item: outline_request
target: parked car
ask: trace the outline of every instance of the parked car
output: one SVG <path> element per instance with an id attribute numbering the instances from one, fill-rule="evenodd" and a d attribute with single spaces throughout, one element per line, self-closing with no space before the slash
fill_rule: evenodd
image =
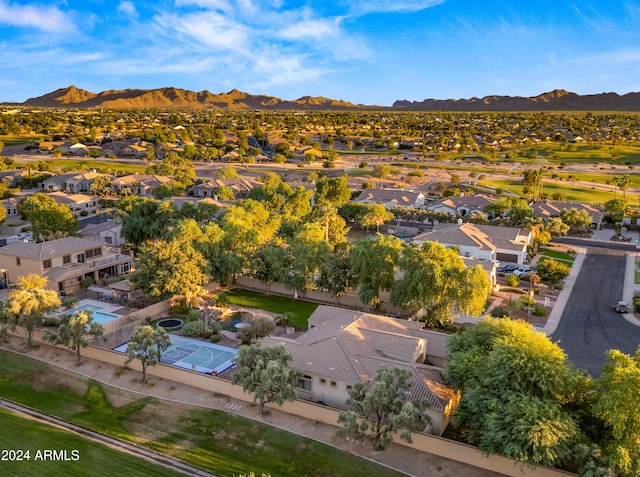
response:
<path id="1" fill-rule="evenodd" d="M 531 272 L 532 271 L 530 266 L 521 266 L 521 267 L 513 271 L 512 273 L 517 276 L 521 276 Z"/>
<path id="2" fill-rule="evenodd" d="M 625 301 L 618 301 L 615 307 L 616 312 L 619 313 L 628 313 L 629 311 L 628 303 Z"/>
<path id="3" fill-rule="evenodd" d="M 497 271 L 500 273 L 510 273 L 518 269 L 519 267 L 518 265 L 510 264 L 503 266 L 497 268 Z"/>

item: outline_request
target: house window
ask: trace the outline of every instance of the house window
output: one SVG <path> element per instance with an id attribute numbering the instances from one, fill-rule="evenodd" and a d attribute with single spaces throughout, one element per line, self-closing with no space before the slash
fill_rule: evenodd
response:
<path id="1" fill-rule="evenodd" d="M 63 257 L 63 264 L 67 264 L 71 263 L 71 257 L 70 255 L 66 255 L 64 256 Z"/>
<path id="2" fill-rule="evenodd" d="M 131 262 L 127 262 L 122 264 L 121 265 L 121 274 L 123 275 L 128 273 L 131 269 Z"/>
<path id="3" fill-rule="evenodd" d="M 95 256 L 101 256 L 102 254 L 102 248 L 97 248 L 93 250 L 94 257 Z"/>
<path id="4" fill-rule="evenodd" d="M 113 240 L 112 237 L 108 236 L 105 236 L 104 239 L 106 244 L 112 245 L 113 244 Z"/>
<path id="5" fill-rule="evenodd" d="M 16 257 L 16 264 L 17 266 L 21 266 L 21 259 L 20 257 Z"/>
<path id="6" fill-rule="evenodd" d="M 303 375 L 298 381 L 298 388 L 308 391 L 311 391 L 312 381 L 312 380 L 311 376 L 305 375 Z"/>
<path id="7" fill-rule="evenodd" d="M 51 268 L 52 264 L 52 263 L 51 259 L 45 259 L 47 260 L 43 260 L 43 267 L 44 269 L 48 269 Z"/>
<path id="8" fill-rule="evenodd" d="M 92 258 L 94 254 L 93 255 L 93 250 L 86 250 L 85 253 L 86 258 Z"/>
<path id="9" fill-rule="evenodd" d="M 332 382 L 331 380 L 330 385 L 332 388 L 337 388 L 337 382 L 333 381 Z"/>
<path id="10" fill-rule="evenodd" d="M 322 386 L 326 386 L 326 379 L 322 378 L 320 379 L 320 383 Z"/>
<path id="11" fill-rule="evenodd" d="M 78 254 L 76 257 L 77 263 L 85 263 L 85 255 L 83 254 Z"/>

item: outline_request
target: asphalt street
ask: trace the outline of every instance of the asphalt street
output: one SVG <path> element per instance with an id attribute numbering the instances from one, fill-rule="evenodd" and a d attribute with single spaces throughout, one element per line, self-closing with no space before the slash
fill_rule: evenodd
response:
<path id="1" fill-rule="evenodd" d="M 624 251 L 592 247 L 588 249 L 581 271 L 576 280 L 557 328 L 551 337 L 553 341 L 557 341 L 567 354 L 570 360 L 579 368 L 584 368 L 594 377 L 598 377 L 606 360 L 606 350 L 617 349 L 627 354 L 634 355 L 640 343 L 640 328 L 626 321 L 614 308 L 615 303 L 622 298 L 626 259 Z"/>

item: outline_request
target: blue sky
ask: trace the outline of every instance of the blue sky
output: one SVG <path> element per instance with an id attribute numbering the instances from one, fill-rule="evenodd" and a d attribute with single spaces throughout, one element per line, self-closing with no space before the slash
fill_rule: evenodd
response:
<path id="1" fill-rule="evenodd" d="M 532 96 L 558 88 L 582 94 L 640 92 L 640 2 L 632 1 L 412 0 L 153 0 L 64 0 L 56 1 L 0 0 L 0 101 L 22 101 L 72 84 L 92 92 L 131 88 L 151 89 L 168 86 L 217 93 L 235 88 L 253 94 L 264 94 L 290 100 L 305 96 L 322 96 L 364 104 L 388 106 L 398 99 L 417 100 L 481 97 L 487 95 Z"/>

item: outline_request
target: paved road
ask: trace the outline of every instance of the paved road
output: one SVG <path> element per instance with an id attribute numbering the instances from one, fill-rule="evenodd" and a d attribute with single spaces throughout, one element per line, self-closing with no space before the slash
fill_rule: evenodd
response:
<path id="1" fill-rule="evenodd" d="M 625 353 L 634 355 L 640 343 L 640 328 L 628 322 L 615 312 L 613 305 L 622 297 L 626 257 L 623 251 L 598 248 L 589 248 L 580 273 L 576 281 L 557 329 L 552 336 L 552 341 L 559 341 L 569 358 L 577 367 L 586 369 L 593 377 L 599 376 L 606 358 L 605 352 L 610 349 L 618 349 Z"/>
<path id="2" fill-rule="evenodd" d="M 608 249 L 626 251 L 636 251 L 636 242 L 617 242 L 613 241 L 605 242 L 599 242 L 585 239 L 570 237 L 563 237 L 558 239 L 555 239 L 551 242 L 584 247 L 604 248 Z"/>

